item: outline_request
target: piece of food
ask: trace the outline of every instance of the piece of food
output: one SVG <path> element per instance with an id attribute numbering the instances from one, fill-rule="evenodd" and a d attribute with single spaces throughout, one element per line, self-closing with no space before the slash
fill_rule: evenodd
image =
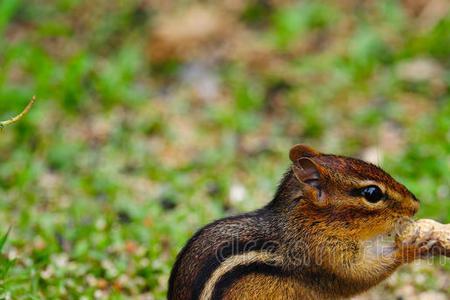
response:
<path id="1" fill-rule="evenodd" d="M 406 220 L 400 223 L 396 235 L 396 241 L 401 246 L 413 247 L 417 248 L 418 252 L 425 256 L 434 255 L 442 255 L 450 257 L 450 224 L 442 224 L 433 220 L 425 219 L 416 221 Z"/>

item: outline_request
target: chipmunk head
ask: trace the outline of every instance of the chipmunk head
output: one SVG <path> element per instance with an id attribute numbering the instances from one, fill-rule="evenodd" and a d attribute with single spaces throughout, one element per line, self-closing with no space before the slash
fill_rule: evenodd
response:
<path id="1" fill-rule="evenodd" d="M 290 194 L 291 198 L 300 199 L 296 208 L 291 206 L 292 209 L 301 209 L 303 214 L 310 214 L 312 219 L 322 220 L 332 226 L 341 226 L 347 230 L 342 232 L 356 235 L 361 238 L 369 238 L 374 235 L 391 231 L 399 219 L 412 216 L 417 212 L 419 205 L 417 198 L 403 185 L 398 182 L 383 170 L 376 166 L 358 159 L 321 153 L 305 145 L 295 145 L 290 151 L 289 156 L 293 164 L 287 176 L 292 177 L 289 181 L 289 189 L 298 191 Z"/>

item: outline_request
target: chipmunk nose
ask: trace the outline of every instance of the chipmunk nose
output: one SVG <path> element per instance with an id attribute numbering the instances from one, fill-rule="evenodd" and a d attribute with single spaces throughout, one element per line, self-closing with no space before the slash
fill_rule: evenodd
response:
<path id="1" fill-rule="evenodd" d="M 418 212 L 419 206 L 420 206 L 419 201 L 416 197 L 412 197 L 408 202 L 410 202 L 410 206 L 411 214 L 414 215 Z"/>
<path id="2" fill-rule="evenodd" d="M 406 216 L 411 217 L 417 213 L 419 208 L 419 202 L 411 197 L 407 197 L 405 198 L 404 198 L 398 202 L 397 203 L 397 207 L 401 213 L 402 214 Z"/>

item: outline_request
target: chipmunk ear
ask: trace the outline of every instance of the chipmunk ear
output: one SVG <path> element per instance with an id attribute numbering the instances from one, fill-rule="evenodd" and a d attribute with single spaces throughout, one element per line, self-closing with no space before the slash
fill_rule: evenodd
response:
<path id="1" fill-rule="evenodd" d="M 302 182 L 308 184 L 317 188 L 320 183 L 321 175 L 321 167 L 319 166 L 312 160 L 308 158 L 301 158 L 294 162 L 293 169 L 294 174 L 297 179 Z"/>
<path id="2" fill-rule="evenodd" d="M 303 184 L 303 191 L 307 199 L 311 200 L 315 204 L 319 206 L 323 206 L 326 204 L 325 201 L 324 192 L 322 187 L 323 181 L 323 175 L 324 171 L 322 167 L 316 163 L 310 158 L 303 157 L 294 162 L 292 168 L 294 175 L 299 182 Z"/>
<path id="3" fill-rule="evenodd" d="M 295 145 L 291 148 L 289 153 L 289 157 L 292 162 L 296 162 L 299 159 L 305 157 L 313 157 L 318 156 L 321 154 L 319 152 L 312 148 L 308 146 L 300 144 L 296 144 L 298 145 Z"/>

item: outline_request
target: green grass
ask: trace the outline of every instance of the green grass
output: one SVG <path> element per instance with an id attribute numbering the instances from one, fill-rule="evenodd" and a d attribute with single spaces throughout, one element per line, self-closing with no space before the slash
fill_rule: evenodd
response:
<path id="1" fill-rule="evenodd" d="M 50 1 L 5 0 L 0 3 L 0 119 L 7 119 L 23 109 L 33 94 L 38 98 L 31 112 L 21 122 L 0 131 L 0 234 L 12 227 L 8 238 L 1 241 L 0 298 L 25 299 L 71 299 L 99 297 L 118 299 L 149 295 L 157 299 L 164 299 L 170 269 L 177 253 L 191 235 L 201 226 L 219 217 L 260 207 L 270 199 L 283 172 L 288 166 L 287 152 L 290 146 L 300 142 L 312 145 L 323 151 L 358 156 L 378 148 L 381 165 L 414 192 L 422 202 L 420 216 L 450 223 L 450 144 L 449 47 L 450 20 L 448 16 L 434 16 L 436 21 L 424 25 L 396 1 L 379 1 L 372 5 L 347 8 L 318 2 L 268 7 L 252 2 L 232 14 L 256 41 L 266 56 L 261 61 L 254 55 L 224 56 L 217 60 L 199 43 L 200 57 L 185 51 L 156 62 L 151 54 L 152 33 L 164 8 L 143 5 L 140 1 L 98 2 L 68 0 Z M 436 73 L 417 80 L 401 73 L 403 66 L 425 59 Z M 198 91 L 202 87 L 197 77 L 212 79 L 217 91 L 211 99 L 204 99 Z M 230 198 L 230 190 L 237 187 L 246 189 L 242 199 Z M 234 37 L 242 48 L 253 49 L 245 37 Z M 430 285 L 430 289 L 441 290 L 448 287 Z M 446 270 L 450 270 L 436 265 L 433 270 Z"/>

